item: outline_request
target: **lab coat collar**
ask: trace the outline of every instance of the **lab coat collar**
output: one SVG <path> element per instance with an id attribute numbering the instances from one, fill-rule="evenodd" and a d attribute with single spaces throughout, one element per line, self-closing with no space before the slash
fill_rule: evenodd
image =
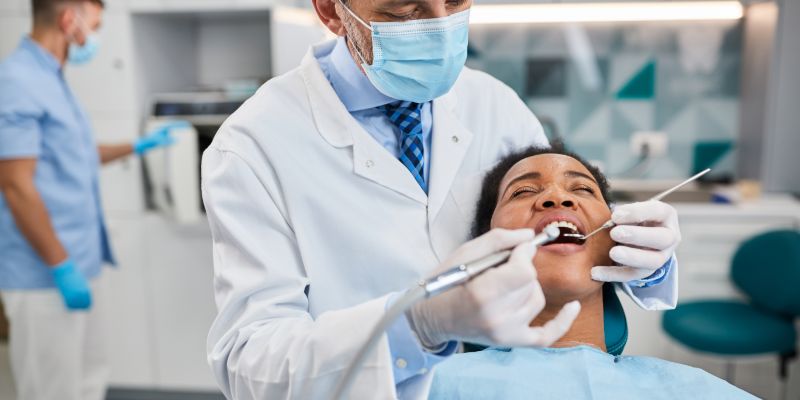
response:
<path id="1" fill-rule="evenodd" d="M 448 93 L 434 100 L 432 106 L 433 113 L 432 152 L 429 191 L 427 195 L 401 162 L 380 145 L 352 116 L 334 90 L 322 71 L 314 53 L 329 51 L 337 42 L 333 40 L 321 44 L 311 49 L 306 55 L 301 64 L 301 73 L 307 90 L 312 116 L 320 135 L 332 146 L 341 148 L 353 145 L 353 167 L 356 174 L 400 193 L 416 201 L 428 205 L 429 220 L 433 221 L 444 203 L 472 140 L 472 133 L 460 123 L 455 113 L 455 109 L 458 100 L 455 94 Z"/>
<path id="2" fill-rule="evenodd" d="M 315 125 L 324 139 L 334 147 L 347 147 L 353 144 L 352 132 L 357 122 L 349 113 L 342 102 L 337 96 L 330 83 L 326 78 L 316 58 L 314 53 L 329 51 L 337 42 L 333 40 L 321 44 L 310 49 L 302 60 L 300 70 L 308 96 L 311 114 Z"/>
<path id="3" fill-rule="evenodd" d="M 300 69 L 308 95 L 313 120 L 321 136 L 331 145 L 338 148 L 353 146 L 353 169 L 355 174 L 402 194 L 411 199 L 424 204 L 428 204 L 428 197 L 402 163 L 378 143 L 351 115 L 326 78 L 316 58 L 315 53 L 328 51 L 337 41 L 330 41 L 321 44 L 310 50 L 302 61 Z"/>

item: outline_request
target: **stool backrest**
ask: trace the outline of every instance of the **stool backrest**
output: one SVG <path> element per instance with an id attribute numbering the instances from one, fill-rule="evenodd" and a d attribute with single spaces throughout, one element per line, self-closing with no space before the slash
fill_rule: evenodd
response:
<path id="1" fill-rule="evenodd" d="M 731 276 L 734 283 L 749 296 L 755 306 L 789 317 L 795 317 L 800 315 L 800 232 L 793 230 L 778 230 L 763 233 L 749 239 L 740 245 L 734 256 L 731 269 Z"/>

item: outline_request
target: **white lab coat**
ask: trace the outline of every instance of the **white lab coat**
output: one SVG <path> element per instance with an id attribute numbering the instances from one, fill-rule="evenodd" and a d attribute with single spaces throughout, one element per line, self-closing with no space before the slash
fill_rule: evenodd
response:
<path id="1" fill-rule="evenodd" d="M 346 110 L 319 67 L 311 51 L 298 68 L 268 82 L 224 123 L 203 158 L 202 190 L 213 237 L 215 294 L 219 313 L 208 335 L 208 358 L 221 388 L 229 399 L 316 399 L 329 397 L 348 364 L 386 308 L 387 294 L 408 288 L 438 265 L 453 250 L 467 239 L 482 174 L 509 150 L 547 142 L 540 123 L 512 90 L 489 75 L 465 68 L 451 92 L 433 101 L 433 133 L 429 196 L 425 194 L 405 167 L 370 136 Z M 389 347 L 385 337 L 363 366 L 351 391 L 351 399 L 388 399 L 396 397 Z M 430 372 L 403 387 L 404 397 L 422 397 L 428 391 Z"/>

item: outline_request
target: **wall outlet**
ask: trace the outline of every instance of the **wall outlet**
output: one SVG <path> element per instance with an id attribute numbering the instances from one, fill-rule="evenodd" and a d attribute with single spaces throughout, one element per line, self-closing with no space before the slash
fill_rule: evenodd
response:
<path id="1" fill-rule="evenodd" d="M 661 157 L 667 155 L 668 145 L 668 137 L 664 132 L 652 131 L 640 131 L 634 133 L 631 137 L 630 146 L 632 153 L 639 157 L 643 156 L 646 151 L 649 157 Z"/>

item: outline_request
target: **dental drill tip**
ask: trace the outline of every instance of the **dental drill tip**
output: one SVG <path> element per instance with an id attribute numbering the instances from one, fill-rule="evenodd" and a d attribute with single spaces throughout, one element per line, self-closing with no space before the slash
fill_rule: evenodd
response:
<path id="1" fill-rule="evenodd" d="M 543 231 L 551 241 L 559 237 L 560 233 L 560 232 L 559 228 L 554 225 L 549 225 L 545 227 Z"/>

